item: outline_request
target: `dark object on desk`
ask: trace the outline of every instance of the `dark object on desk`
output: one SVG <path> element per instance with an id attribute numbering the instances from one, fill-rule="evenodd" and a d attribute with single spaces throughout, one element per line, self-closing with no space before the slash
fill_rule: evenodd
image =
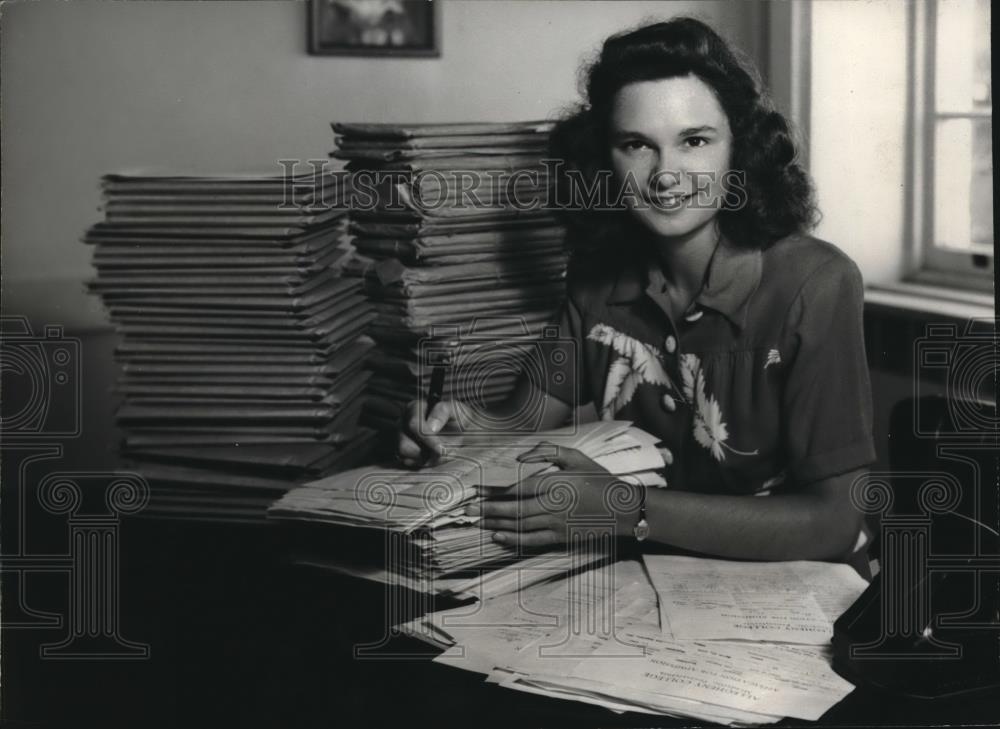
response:
<path id="1" fill-rule="evenodd" d="M 897 604 L 915 618 L 921 613 L 921 600 L 932 609 L 924 628 L 910 631 L 904 629 L 917 622 L 903 619 L 900 625 L 885 626 L 884 582 L 880 573 L 850 609 L 836 621 L 834 629 L 834 668 L 847 679 L 859 685 L 913 698 L 931 699 L 967 695 L 996 695 L 1000 690 L 1000 627 L 996 612 L 983 611 L 981 622 L 948 620 L 959 617 L 967 606 L 970 583 L 969 575 L 955 572 L 931 572 L 923 577 Z M 1000 574 L 982 575 L 981 595 L 995 604 Z"/>
<path id="2" fill-rule="evenodd" d="M 1000 693 L 1000 540 L 996 499 L 997 433 L 985 426 L 977 432 L 957 422 L 956 413 L 973 414 L 984 426 L 996 420 L 996 405 L 953 401 L 938 396 L 903 401 L 894 409 L 890 431 L 892 444 L 891 474 L 872 474 L 871 486 L 885 489 L 881 494 L 880 573 L 855 604 L 834 623 L 834 667 L 852 682 L 896 694 L 925 699 Z"/>

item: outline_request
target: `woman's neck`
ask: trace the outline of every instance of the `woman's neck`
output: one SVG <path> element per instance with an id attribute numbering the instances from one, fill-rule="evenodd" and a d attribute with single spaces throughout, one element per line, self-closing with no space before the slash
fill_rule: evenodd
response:
<path id="1" fill-rule="evenodd" d="M 720 239 L 718 227 L 714 223 L 705 226 L 684 236 L 667 238 L 653 236 L 650 241 L 656 258 L 660 263 L 664 278 L 675 291 L 686 293 L 691 299 L 701 290 L 708 267 Z"/>

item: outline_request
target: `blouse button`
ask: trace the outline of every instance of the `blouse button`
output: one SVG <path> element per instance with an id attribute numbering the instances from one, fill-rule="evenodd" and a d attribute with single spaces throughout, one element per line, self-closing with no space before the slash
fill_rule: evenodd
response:
<path id="1" fill-rule="evenodd" d="M 673 397 L 668 394 L 664 394 L 662 400 L 663 407 L 669 412 L 674 412 L 677 408 L 676 402 Z"/>
<path id="2" fill-rule="evenodd" d="M 673 335 L 668 335 L 665 341 L 665 348 L 668 353 L 672 354 L 676 351 L 677 347 L 677 341 Z"/>

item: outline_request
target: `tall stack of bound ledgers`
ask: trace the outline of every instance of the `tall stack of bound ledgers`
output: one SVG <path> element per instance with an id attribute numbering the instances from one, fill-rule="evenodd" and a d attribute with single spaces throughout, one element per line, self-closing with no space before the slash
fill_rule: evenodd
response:
<path id="1" fill-rule="evenodd" d="M 432 352 L 449 350 L 451 357 L 443 395 L 481 406 L 501 400 L 511 391 L 534 342 L 546 329 L 564 295 L 565 264 L 565 231 L 551 211 L 549 167 L 545 160 L 551 124 L 543 122 L 447 124 L 333 124 L 337 146 L 332 156 L 344 161 L 353 175 L 354 192 L 350 226 L 351 240 L 357 252 L 344 272 L 360 277 L 377 314 L 370 333 L 377 345 L 370 358 L 373 373 L 362 421 L 379 429 L 396 429 L 406 404 L 426 394 L 431 376 Z M 528 370 L 546 377 L 544 366 Z"/>
<path id="2" fill-rule="evenodd" d="M 152 498 L 144 513 L 195 519 L 261 520 L 268 505 L 292 486 L 358 463 L 371 449 L 375 433 L 358 425 L 365 385 L 370 375 L 364 363 L 373 342 L 364 335 L 374 316 L 357 279 L 341 275 L 346 246 L 346 192 L 343 175 L 322 171 L 298 175 L 206 177 L 111 175 L 102 178 L 105 219 L 86 232 L 97 274 L 89 288 L 100 295 L 120 336 L 115 358 L 122 366 L 116 389 L 122 398 L 116 417 L 123 436 L 125 463 L 150 481 Z"/>

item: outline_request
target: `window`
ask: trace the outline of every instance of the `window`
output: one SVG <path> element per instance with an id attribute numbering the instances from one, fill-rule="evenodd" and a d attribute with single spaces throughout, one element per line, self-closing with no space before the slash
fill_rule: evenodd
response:
<path id="1" fill-rule="evenodd" d="M 990 42 L 991 0 L 935 0 L 912 4 L 912 90 L 915 195 L 912 204 L 915 279 L 989 289 L 993 272 L 993 202 L 991 48 Z"/>

